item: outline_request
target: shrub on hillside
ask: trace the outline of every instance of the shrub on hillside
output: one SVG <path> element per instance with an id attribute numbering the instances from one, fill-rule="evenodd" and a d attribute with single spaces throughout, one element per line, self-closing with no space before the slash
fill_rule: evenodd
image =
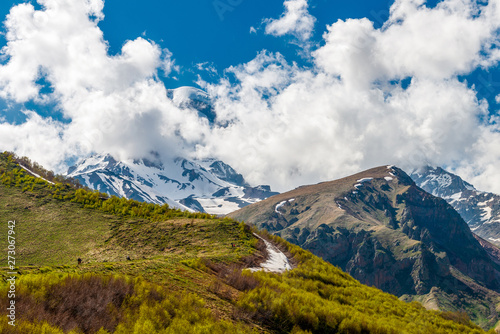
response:
<path id="1" fill-rule="evenodd" d="M 189 293 L 170 293 L 162 288 L 146 282 L 139 278 L 135 279 L 108 276 L 84 275 L 37 274 L 21 276 L 17 282 L 20 289 L 16 304 L 18 317 L 16 328 L 8 325 L 6 316 L 0 319 L 0 333 L 56 334 L 69 333 L 73 334 L 80 333 L 98 334 L 113 333 L 119 334 L 140 333 L 156 334 L 163 333 L 250 333 L 254 332 L 247 326 L 234 324 L 230 322 L 217 320 L 201 298 Z M 0 307 L 7 307 L 7 293 L 8 285 L 4 284 L 0 289 Z"/>

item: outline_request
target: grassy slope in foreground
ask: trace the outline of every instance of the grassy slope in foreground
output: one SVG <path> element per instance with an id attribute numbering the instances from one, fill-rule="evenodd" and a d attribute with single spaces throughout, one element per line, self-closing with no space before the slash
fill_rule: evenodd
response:
<path id="1" fill-rule="evenodd" d="M 19 168 L 9 156 L 0 154 L 0 234 L 7 235 L 7 221 L 16 220 L 16 258 L 21 265 L 16 294 L 16 327 L 8 326 L 6 316 L 0 317 L 0 333 L 228 333 L 264 332 L 277 333 L 325 333 L 482 333 L 484 332 L 461 315 L 427 311 L 419 303 L 405 303 L 390 295 L 363 285 L 338 269 L 307 252 L 276 237 L 268 236 L 294 256 L 298 268 L 281 275 L 260 272 L 252 274 L 239 268 L 251 253 L 256 253 L 257 241 L 248 228 L 231 220 L 187 213 L 118 199 L 107 199 L 96 193 L 77 190 L 59 185 L 52 186 L 28 175 Z M 0 295 L 0 307 L 5 310 L 9 301 L 7 295 L 6 269 L 4 266 Z M 84 264 L 77 266 L 76 257 L 84 258 Z M 2 248 L 6 253 L 7 243 L 3 237 Z M 5 265 L 6 256 L 2 254 L 1 261 Z"/>

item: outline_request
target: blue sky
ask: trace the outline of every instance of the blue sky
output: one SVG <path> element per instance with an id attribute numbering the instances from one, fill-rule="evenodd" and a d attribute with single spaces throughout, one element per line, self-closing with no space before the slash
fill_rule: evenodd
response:
<path id="1" fill-rule="evenodd" d="M 309 61 L 299 54 L 300 49 L 287 38 L 280 39 L 262 33 L 263 19 L 279 17 L 283 10 L 283 1 L 249 0 L 196 0 L 172 1 L 144 0 L 140 2 L 133 0 L 107 0 L 103 11 L 106 18 L 99 23 L 109 47 L 110 54 L 118 54 L 124 42 L 142 36 L 170 50 L 180 68 L 180 72 L 170 77 L 162 78 L 169 88 L 195 84 L 199 72 L 196 68 L 196 64 L 207 63 L 213 66 L 221 73 L 228 67 L 250 61 L 261 49 L 284 54 L 287 59 L 307 66 Z M 310 12 L 316 19 L 313 41 L 320 46 L 325 28 L 339 19 L 344 20 L 352 18 L 369 18 L 377 29 L 387 20 L 393 0 L 355 1 L 309 0 Z M 485 98 L 494 105 L 494 98 L 500 91 L 500 73 L 496 68 L 485 70 L 480 69 L 461 78 L 477 88 L 479 98 Z M 3 1 L 0 5 L 0 17 L 4 19 L 13 6 L 28 1 Z M 434 7 L 437 1 L 426 1 L 427 7 Z M 258 33 L 250 34 L 250 26 L 258 29 Z M 42 8 L 35 0 L 30 0 L 36 8 Z M 0 45 L 4 46 L 6 42 L 2 37 Z"/>
<path id="2" fill-rule="evenodd" d="M 260 33 L 250 34 L 250 27 L 261 27 L 263 18 L 279 17 L 283 10 L 283 1 L 249 0 L 218 1 L 210 0 L 160 1 L 156 0 L 144 0 L 139 2 L 135 0 L 106 0 L 104 10 L 105 19 L 98 24 L 104 33 L 104 37 L 109 44 L 111 54 L 118 53 L 125 41 L 134 39 L 141 35 L 172 51 L 178 64 L 182 66 L 182 72 L 176 80 L 167 81 L 170 86 L 192 85 L 195 80 L 195 64 L 208 62 L 221 71 L 232 65 L 236 65 L 253 59 L 258 51 L 265 49 L 271 51 L 278 51 L 286 55 L 288 59 L 304 62 L 304 58 L 297 55 L 297 47 L 284 39 L 280 39 Z M 369 17 L 378 27 L 388 16 L 388 10 L 392 1 L 346 1 L 317 0 L 310 3 L 310 11 L 317 19 L 314 38 L 319 44 L 326 26 L 340 19 Z M 3 1 L 0 5 L 0 17 L 5 18 L 11 7 L 25 1 Z M 39 8 L 38 2 L 31 0 L 32 4 Z M 229 7 L 219 7 L 221 2 Z M 5 45 L 4 38 L 1 45 Z"/>
<path id="3" fill-rule="evenodd" d="M 167 1 L 147 0 L 139 2 L 133 0 L 109 1 L 105 3 L 104 13 L 106 17 L 100 24 L 106 39 L 109 43 L 111 53 L 118 52 L 125 40 L 133 39 L 143 34 L 171 51 L 182 69 L 177 82 L 173 81 L 167 83 L 172 86 L 192 85 L 195 80 L 195 64 L 207 62 L 222 71 L 230 66 L 247 62 L 253 59 L 257 52 L 264 49 L 284 53 L 290 60 L 305 62 L 298 54 L 297 47 L 284 39 L 280 39 L 260 33 L 250 34 L 250 27 L 260 28 L 264 18 L 279 17 L 283 10 L 283 1 L 252 0 L 222 1 L 204 0 Z M 327 24 L 331 24 L 340 19 L 370 17 L 378 24 L 377 17 L 386 18 L 390 4 L 388 1 L 354 1 L 350 2 L 326 0 L 311 1 L 311 12 L 318 20 L 316 25 L 315 40 L 319 42 Z"/>
<path id="4" fill-rule="evenodd" d="M 35 0 L 0 3 L 0 17 L 4 19 L 0 74 L 0 149 L 16 151 L 58 171 L 64 171 L 68 163 L 94 153 L 110 153 L 122 159 L 136 158 L 156 150 L 164 156 L 178 155 L 195 158 L 213 157 L 221 159 L 233 166 L 253 183 L 270 184 L 279 190 L 335 178 L 377 165 L 394 164 L 409 169 L 425 164 L 440 165 L 458 173 L 481 188 L 500 192 L 500 177 L 496 171 L 500 158 L 500 136 L 498 108 L 500 100 L 499 42 L 500 0 L 492 0 L 487 3 L 468 0 L 419 1 L 415 0 L 379 1 L 287 0 L 280 1 L 250 0 L 161 1 Z M 166 89 L 197 85 L 210 94 L 217 116 L 216 123 L 209 124 L 193 110 L 187 110 L 166 96 Z"/>

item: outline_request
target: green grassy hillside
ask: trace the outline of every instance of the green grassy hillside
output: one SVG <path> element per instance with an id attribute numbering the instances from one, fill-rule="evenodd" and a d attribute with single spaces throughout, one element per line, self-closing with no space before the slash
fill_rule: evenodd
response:
<path id="1" fill-rule="evenodd" d="M 0 154 L 0 232 L 2 243 L 1 263 L 0 308 L 6 310 L 8 303 L 7 245 L 8 221 L 15 220 L 17 280 L 16 285 L 16 327 L 10 326 L 5 315 L 0 318 L 1 333 L 282 333 L 485 333 L 462 314 L 427 311 L 418 302 L 406 303 L 377 289 L 364 286 L 345 273 L 308 252 L 277 237 L 266 235 L 293 259 L 296 268 L 284 274 L 253 273 L 243 268 L 256 266 L 266 254 L 262 244 L 249 227 L 228 218 L 222 219 L 207 215 L 187 213 L 165 207 L 114 198 L 61 183 L 53 185 L 31 176 L 20 168 L 11 155 Z M 81 258 L 84 262 L 78 266 L 76 259 Z"/>

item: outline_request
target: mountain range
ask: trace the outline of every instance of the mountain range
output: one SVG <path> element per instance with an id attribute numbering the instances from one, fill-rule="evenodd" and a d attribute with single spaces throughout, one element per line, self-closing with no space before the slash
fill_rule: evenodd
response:
<path id="1" fill-rule="evenodd" d="M 317 255 L 345 271 L 363 283 L 380 288 L 405 300 L 419 300 L 428 308 L 466 310 L 474 320 L 492 325 L 500 319 L 496 309 L 500 295 L 498 249 L 484 240 L 478 241 L 463 219 L 447 202 L 424 191 L 402 170 L 392 166 L 378 167 L 343 179 L 299 188 L 264 200 L 231 213 L 231 217 L 269 231 Z"/>
<path id="2" fill-rule="evenodd" d="M 460 311 L 466 311 L 471 318 L 485 328 L 493 326 L 500 318 L 496 310 L 500 299 L 500 250 L 495 245 L 500 245 L 500 196 L 480 191 L 459 177 L 439 167 L 423 167 L 408 174 L 394 166 L 379 167 L 339 180 L 301 187 L 283 194 L 272 192 L 269 186 L 252 187 L 232 167 L 217 159 L 194 160 L 180 157 L 165 160 L 153 152 L 152 159 L 119 161 L 108 155 L 95 155 L 70 168 L 67 175 L 79 180 L 81 184 L 115 196 L 160 204 L 166 203 L 180 209 L 221 215 L 230 213 L 230 217 L 246 222 L 266 230 L 308 250 L 342 269 L 364 284 L 374 286 L 408 301 L 415 300 L 422 302 L 427 308 Z M 194 109 L 211 123 L 216 121 L 209 97 L 202 91 L 187 87 L 167 92 L 178 108 Z"/>
<path id="3" fill-rule="evenodd" d="M 181 158 L 171 159 L 168 164 L 160 161 L 159 157 L 153 161 L 146 159 L 123 161 L 118 161 L 109 155 L 95 155 L 82 161 L 68 170 L 67 176 L 78 179 L 81 184 L 108 194 L 146 202 L 161 204 L 165 203 L 177 208 L 213 214 L 227 214 L 248 205 L 278 194 L 265 185 L 252 187 L 245 181 L 244 177 L 227 164 L 217 159 L 193 160 Z M 420 188 L 437 197 L 445 199 L 461 216 L 475 234 L 500 247 L 500 195 L 481 191 L 458 176 L 439 167 L 426 166 L 408 174 Z M 184 93 L 181 105 L 186 106 L 190 100 Z M 201 104 L 194 104 L 200 109 Z"/>
<path id="4" fill-rule="evenodd" d="M 251 187 L 231 166 L 217 159 L 196 160 L 180 157 L 168 159 L 167 163 L 157 158 L 153 161 L 146 159 L 123 161 L 117 161 L 111 155 L 102 154 L 93 156 L 70 168 L 67 175 L 76 178 L 83 185 L 112 195 L 154 203 L 165 203 L 177 208 L 215 214 L 226 214 L 276 194 L 266 185 Z M 445 199 L 463 218 L 475 234 L 500 247 L 500 195 L 479 191 L 458 176 L 438 167 L 426 166 L 408 173 L 418 186 L 433 195 Z M 178 108 L 196 110 L 200 117 L 206 118 L 211 125 L 217 120 L 209 95 L 202 90 L 188 86 L 168 90 L 167 95 Z"/>
<path id="5" fill-rule="evenodd" d="M 277 237 L 226 217 L 176 210 L 169 207 L 103 195 L 81 187 L 72 180 L 59 177 L 26 159 L 7 153 L 0 153 L 0 216 L 6 223 L 0 225 L 0 232 L 10 236 L 3 239 L 2 247 L 12 249 L 15 237 L 15 264 L 10 251 L 0 255 L 0 262 L 12 261 L 11 267 L 0 274 L 0 306 L 10 310 L 9 316 L 0 317 L 0 333 L 215 333 L 392 333 L 481 334 L 485 332 L 462 313 L 428 311 L 419 303 L 406 303 L 389 294 L 362 284 L 341 270 L 308 252 Z M 253 270 L 271 263 L 282 265 L 285 259 L 290 261 L 280 274 Z M 477 262 L 460 269 L 465 272 L 479 267 L 489 270 L 489 263 L 478 253 Z M 291 200 L 272 205 L 271 210 L 286 215 Z M 496 285 L 495 280 L 479 272 L 474 278 L 482 284 Z M 368 187 L 370 180 L 360 180 L 358 187 Z M 473 257 L 476 249 L 464 245 Z M 490 329 L 492 324 L 481 321 L 483 328 Z M 297 204 L 303 200 L 297 196 Z"/>

